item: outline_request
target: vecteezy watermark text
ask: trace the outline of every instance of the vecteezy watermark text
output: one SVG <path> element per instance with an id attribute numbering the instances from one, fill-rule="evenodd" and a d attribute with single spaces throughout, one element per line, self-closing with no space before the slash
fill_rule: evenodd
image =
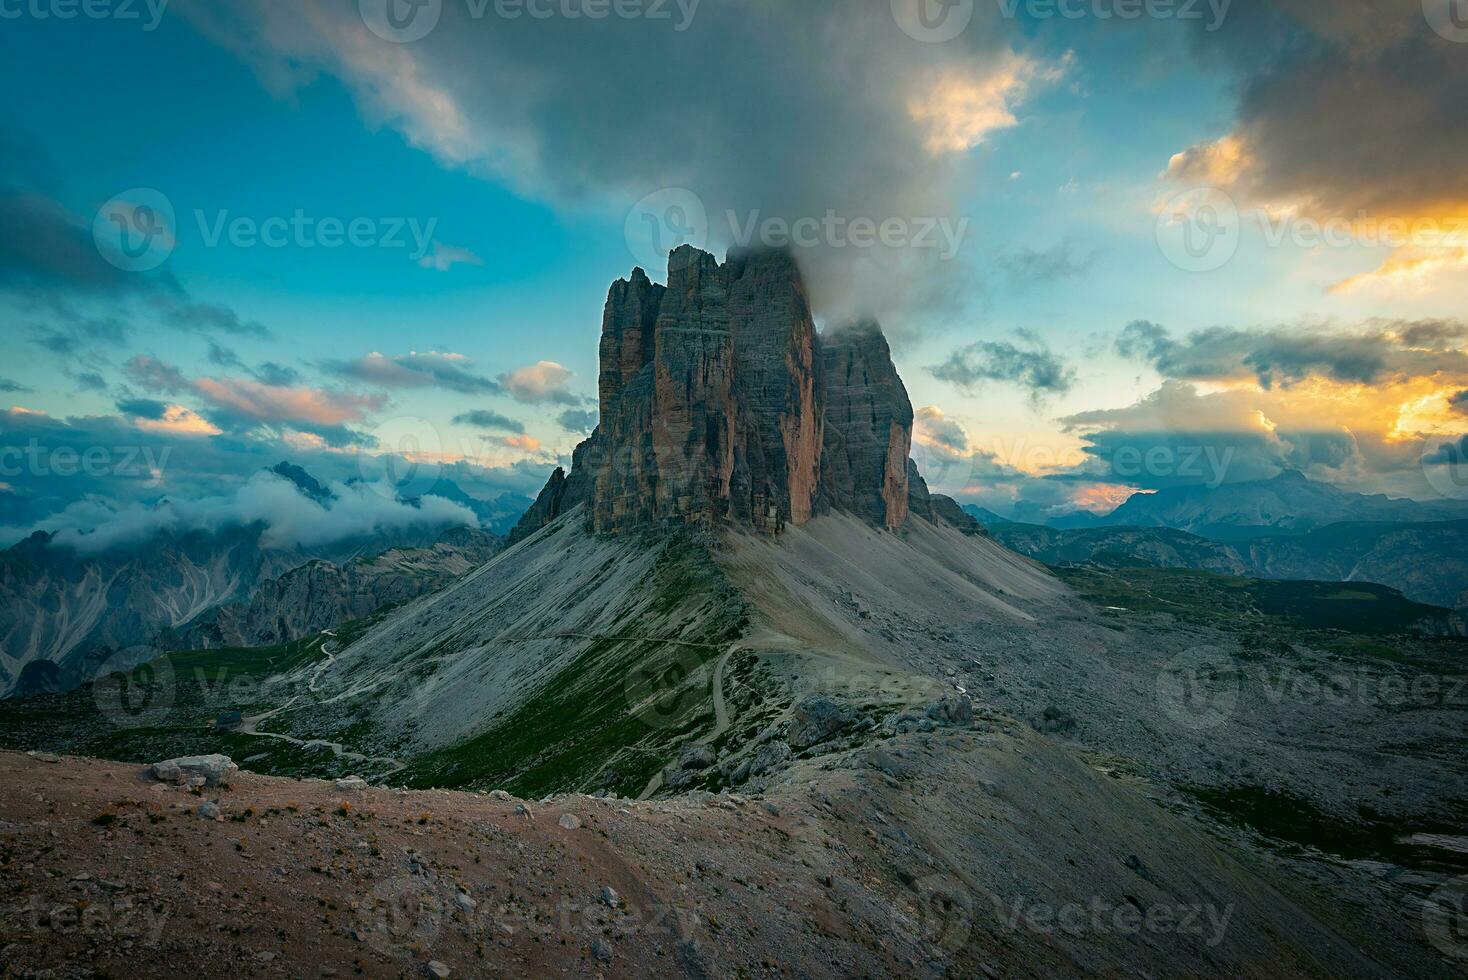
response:
<path id="1" fill-rule="evenodd" d="M 619 19 L 671 23 L 673 32 L 684 32 L 690 28 L 701 0 L 462 0 L 465 15 L 472 21 L 494 17 L 501 20 L 566 21 Z M 404 44 L 421 40 L 434 31 L 443 15 L 446 0 L 359 0 L 359 11 L 363 22 L 373 34 L 386 41 Z"/>
<path id="2" fill-rule="evenodd" d="M 169 0 L 0 0 L 0 20 L 18 20 L 23 19 L 68 21 L 73 19 L 132 21 L 141 22 L 143 31 L 150 32 L 156 30 L 165 14 Z"/>
<path id="3" fill-rule="evenodd" d="M 70 446 L 47 447 L 33 437 L 25 446 L 12 445 L 0 446 L 0 477 L 63 477 L 84 476 L 92 478 L 115 477 L 147 477 L 150 487 L 161 484 L 165 468 L 173 447 L 165 446 L 156 451 L 150 446 L 92 446 L 81 449 Z"/>
<path id="4" fill-rule="evenodd" d="M 706 250 L 713 240 L 726 240 L 738 247 L 801 248 L 917 250 L 932 252 L 945 261 L 955 257 L 967 235 L 970 221 L 967 217 L 935 216 L 894 216 L 846 215 L 831 207 L 819 215 L 776 215 L 757 209 L 741 212 L 729 208 L 722 213 L 723 226 L 713 235 L 709 214 L 700 196 L 685 188 L 664 188 L 642 197 L 628 213 L 624 229 L 630 252 L 647 268 L 660 268 L 671 250 L 684 243 Z"/>
<path id="5" fill-rule="evenodd" d="M 1007 19 L 1014 19 L 1022 13 L 1027 19 L 1042 20 L 1058 19 L 1075 20 L 1089 19 L 1102 20 L 1206 20 L 1205 31 L 1214 32 L 1222 27 L 1233 0 L 995 0 L 1002 16 Z"/>
<path id="6" fill-rule="evenodd" d="M 288 216 L 277 215 L 261 219 L 249 216 L 235 216 L 227 209 L 208 214 L 197 208 L 193 214 L 205 247 L 216 248 L 223 241 L 236 248 L 284 248 L 288 247 L 334 249 L 346 247 L 396 249 L 413 247 L 409 257 L 415 261 L 424 257 L 432 244 L 438 220 L 431 217 L 425 222 L 413 217 L 357 217 L 350 219 L 329 216 L 320 218 L 309 216 L 303 209 L 296 209 Z"/>

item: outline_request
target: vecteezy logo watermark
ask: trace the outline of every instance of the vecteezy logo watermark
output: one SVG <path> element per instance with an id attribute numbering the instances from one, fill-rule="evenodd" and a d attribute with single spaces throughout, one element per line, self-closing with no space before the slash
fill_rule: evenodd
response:
<path id="1" fill-rule="evenodd" d="M 975 8 L 975 0 L 891 0 L 892 17 L 903 32 L 915 40 L 926 43 L 942 43 L 958 37 L 968 26 L 972 19 Z"/>
<path id="2" fill-rule="evenodd" d="M 428 493 L 437 484 L 442 468 L 444 442 L 436 426 L 429 420 L 416 416 L 402 416 L 386 420 L 374 427 L 370 434 L 378 450 L 376 454 L 358 453 L 358 471 L 363 480 L 378 493 L 393 498 L 410 500 Z"/>
<path id="3" fill-rule="evenodd" d="M 1434 31 L 1447 40 L 1457 43 L 1468 43 L 1468 0 L 1421 0 L 1425 18 Z"/>
<path id="4" fill-rule="evenodd" d="M 1468 960 L 1468 875 L 1445 882 L 1432 892 L 1424 902 L 1424 930 L 1433 944 L 1444 954 L 1453 959 Z"/>
<path id="5" fill-rule="evenodd" d="M 1164 204 L 1158 216 L 1155 231 L 1156 239 L 1163 256 L 1179 269 L 1192 272 L 1208 272 L 1224 267 L 1234 256 L 1240 244 L 1240 221 L 1237 206 L 1229 195 L 1213 187 L 1199 187 L 1183 191 L 1175 195 Z"/>
<path id="6" fill-rule="evenodd" d="M 701 0 L 463 0 L 467 17 L 472 20 L 480 20 L 490 16 L 504 20 L 604 20 L 613 17 L 626 20 L 671 21 L 673 31 L 682 33 L 690 28 Z M 359 0 L 359 11 L 366 26 L 381 39 L 394 43 L 409 43 L 423 39 L 435 29 L 442 15 L 445 0 Z"/>
<path id="7" fill-rule="evenodd" d="M 93 238 L 100 254 L 117 268 L 131 272 L 148 272 L 163 264 L 176 247 L 175 214 L 171 201 L 159 191 L 151 188 L 134 188 L 111 199 L 98 210 L 93 223 Z"/>
<path id="8" fill-rule="evenodd" d="M 381 39 L 394 43 L 410 43 L 426 37 L 437 25 L 442 14 L 443 0 L 359 0 L 359 11 L 363 21 L 369 29 Z"/>
<path id="9" fill-rule="evenodd" d="M 126 941 L 151 949 L 158 946 L 170 915 L 149 900 L 136 901 L 130 896 L 110 896 L 99 902 L 74 901 L 66 904 L 47 907 L 38 896 L 32 895 L 28 903 L 17 910 L 24 928 L 40 941 L 42 936 L 48 934 L 53 937 L 76 935 L 88 937 L 97 942 Z"/>
<path id="10" fill-rule="evenodd" d="M 1120 446 L 1113 450 L 1109 457 L 1112 473 L 1121 480 L 1135 480 L 1143 475 L 1155 478 L 1175 478 L 1199 483 L 1211 489 L 1217 488 L 1225 482 L 1236 447 L 1196 446 L 1152 446 L 1145 450 L 1136 446 Z"/>
<path id="11" fill-rule="evenodd" d="M 822 214 L 791 217 L 765 214 L 760 208 L 741 212 L 729 208 L 722 215 L 721 237 L 741 249 L 756 245 L 772 248 L 891 249 L 935 250 L 943 261 L 955 257 L 969 229 L 969 218 L 941 216 L 913 217 L 890 216 L 882 218 L 843 215 L 831 208 Z M 701 198 L 686 188 L 664 188 L 639 200 L 628 213 L 624 228 L 629 249 L 644 268 L 661 269 L 670 250 L 683 243 L 706 250 L 711 240 L 710 218 Z"/>
<path id="12" fill-rule="evenodd" d="M 1245 215 L 1260 226 L 1265 244 L 1273 248 L 1287 243 L 1303 249 L 1361 247 L 1395 249 L 1409 247 L 1468 247 L 1468 219 L 1379 217 L 1360 212 L 1353 218 L 1341 216 L 1321 219 L 1306 215 L 1272 213 L 1265 209 L 1255 209 Z"/>
<path id="13" fill-rule="evenodd" d="M 123 730 L 156 726 L 165 720 L 174 703 L 176 686 L 172 663 L 165 655 L 138 665 L 136 655 L 120 652 L 108 658 L 95 674 L 92 687 L 94 703 L 110 724 Z"/>
<path id="14" fill-rule="evenodd" d="M 1237 663 L 1226 652 L 1214 647 L 1200 645 L 1169 660 L 1157 677 L 1156 686 L 1159 704 L 1168 716 L 1183 727 L 1195 730 L 1204 730 L 1216 727 L 1232 717 L 1239 701 L 1242 678 Z"/>
<path id="15" fill-rule="evenodd" d="M 91 20 L 113 20 L 125 22 L 136 21 L 142 23 L 142 30 L 149 32 L 156 30 L 164 16 L 169 0 L 0 0 L 0 20 L 16 20 L 23 19 L 68 21 L 81 17 Z"/>
<path id="16" fill-rule="evenodd" d="M 1112 934 L 1127 935 L 1181 935 L 1201 938 L 1207 947 L 1214 948 L 1223 941 L 1235 910 L 1232 904 L 1220 908 L 1210 903 L 1158 903 L 1145 907 L 1130 899 L 1117 902 L 1093 895 L 1086 903 L 1071 902 L 1052 904 L 1019 897 L 1007 904 L 995 899 L 996 917 L 1001 927 L 1013 932 L 1028 932 L 1044 935 L 1062 933 L 1073 936 Z"/>
<path id="17" fill-rule="evenodd" d="M 441 928 L 445 915 L 445 904 L 431 880 L 424 876 L 406 873 L 378 882 L 367 901 L 358 906 L 358 934 L 377 951 L 392 956 L 411 955 L 431 948 Z"/>
<path id="18" fill-rule="evenodd" d="M 1446 498 L 1457 500 L 1468 499 L 1468 435 L 1433 436 L 1424 441 L 1420 463 L 1424 476 L 1433 489 Z"/>
<path id="19" fill-rule="evenodd" d="M 81 449 L 70 446 L 47 447 L 32 437 L 25 446 L 0 446 L 0 477 L 70 477 L 79 475 L 97 479 L 109 477 L 145 478 L 145 487 L 161 486 L 165 467 L 174 447 L 165 446 L 156 452 L 149 446 L 92 446 Z"/>
<path id="20" fill-rule="evenodd" d="M 426 256 L 433 242 L 438 219 L 433 217 L 423 221 L 415 217 L 372 217 L 360 216 L 349 219 L 331 216 L 316 218 L 297 208 L 290 216 L 272 216 L 262 219 L 246 216 L 232 216 L 228 210 L 220 210 L 211 215 L 196 209 L 194 216 L 204 247 L 216 249 L 223 241 L 235 248 L 246 249 L 254 247 L 320 249 L 334 250 L 345 247 L 357 248 L 412 249 L 408 257 L 415 262 Z"/>
<path id="21" fill-rule="evenodd" d="M 656 273 L 664 267 L 669 252 L 681 244 L 689 244 L 701 249 L 706 248 L 709 240 L 709 225 L 707 213 L 702 200 L 693 192 L 683 188 L 663 188 L 640 199 L 628 213 L 624 226 L 625 237 L 630 251 L 641 266 Z"/>
<path id="22" fill-rule="evenodd" d="M 973 893 L 953 875 L 939 873 L 925 876 L 913 883 L 914 899 L 908 907 L 895 906 L 892 910 L 893 923 L 897 931 L 914 939 L 946 951 L 955 952 L 965 945 L 974 924 L 976 902 Z"/>
<path id="23" fill-rule="evenodd" d="M 631 714 L 652 728 L 664 729 L 682 727 L 697 709 L 709 700 L 708 686 L 703 681 L 704 659 L 696 649 L 684 645 L 664 644 L 654 653 L 642 659 L 628 673 L 624 681 L 624 694 Z"/>
<path id="24" fill-rule="evenodd" d="M 1002 16 L 1006 19 L 1014 20 L 1022 13 L 1027 19 L 1038 20 L 1064 19 L 1069 20 L 1093 19 L 1098 20 L 1207 20 L 1206 32 L 1217 32 L 1223 25 L 1233 0 L 996 0 Z"/>

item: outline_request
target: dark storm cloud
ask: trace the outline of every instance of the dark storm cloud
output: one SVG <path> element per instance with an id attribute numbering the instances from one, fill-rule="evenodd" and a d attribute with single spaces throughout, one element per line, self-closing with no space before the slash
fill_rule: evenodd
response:
<path id="1" fill-rule="evenodd" d="M 973 19 L 959 37 L 943 44 L 920 44 L 897 26 L 891 1 L 703 3 L 684 31 L 672 23 L 628 18 L 474 18 L 465 4 L 445 3 L 436 30 L 409 46 L 380 42 L 364 29 L 356 4 L 332 2 L 238 5 L 179 0 L 174 5 L 198 30 L 250 62 L 268 88 L 283 95 L 325 73 L 344 79 L 370 123 L 393 125 L 445 163 L 488 176 L 563 207 L 611 210 L 618 220 L 640 199 L 664 188 L 687 188 L 707 215 L 712 248 L 730 245 L 730 210 L 737 225 L 769 217 L 821 219 L 829 210 L 846 220 L 946 219 L 955 226 L 982 161 L 972 151 L 993 131 L 1017 124 L 1028 93 L 1057 81 L 1066 64 L 1037 55 L 993 3 L 973 4 Z M 953 281 L 965 271 L 963 261 L 944 261 L 940 249 L 828 248 L 824 242 L 802 251 L 818 307 L 833 320 L 964 302 Z M 922 0 L 897 5 L 910 15 Z"/>
<path id="2" fill-rule="evenodd" d="M 300 372 L 293 368 L 274 362 L 263 362 L 253 367 L 249 366 L 234 350 L 210 339 L 208 343 L 207 357 L 211 364 L 251 375 L 264 384 L 284 387 L 296 385 L 303 379 Z"/>
<path id="3" fill-rule="evenodd" d="M 1396 333 L 1406 347 L 1440 350 L 1461 346 L 1468 340 L 1468 324 L 1452 320 L 1423 320 L 1402 324 Z"/>
<path id="4" fill-rule="evenodd" d="M 1431 350 L 1415 349 L 1422 340 L 1449 337 L 1455 324 L 1439 322 L 1390 323 L 1378 320 L 1359 328 L 1330 330 L 1295 326 L 1256 330 L 1216 327 L 1195 331 L 1180 340 L 1158 324 L 1142 320 L 1130 322 L 1119 334 L 1115 347 L 1122 356 L 1147 363 L 1166 378 L 1197 380 L 1254 377 L 1262 387 L 1285 386 L 1313 377 L 1360 384 L 1468 371 L 1468 355 L 1457 349 Z"/>
<path id="5" fill-rule="evenodd" d="M 1447 204 L 1468 203 L 1468 117 L 1468 62 L 1463 46 L 1439 35 L 1428 23 L 1421 0 L 1259 0 L 1253 3 L 1236 2 L 1223 30 L 1196 33 L 1197 50 L 1228 65 L 1236 74 L 1239 95 L 1235 133 L 1246 143 L 1251 159 L 1240 186 L 1256 199 L 1310 202 L 1317 211 L 1353 217 L 1357 212 L 1416 214 Z M 1202 176 L 1196 167 L 1182 166 L 1178 177 Z"/>
<path id="6" fill-rule="evenodd" d="M 129 398 L 120 400 L 116 403 L 118 410 L 128 416 L 149 420 L 157 420 L 163 418 L 168 408 L 167 403 L 151 399 L 139 398 Z"/>
<path id="7" fill-rule="evenodd" d="M 192 385 L 177 368 L 148 355 L 139 354 L 129 360 L 124 366 L 124 373 L 131 382 L 149 392 L 174 394 L 191 389 Z"/>
<path id="8" fill-rule="evenodd" d="M 1088 461 L 1076 469 L 1076 475 L 1147 489 L 1184 485 L 1213 485 L 1271 478 L 1286 469 L 1339 468 L 1358 455 L 1354 438 L 1347 432 L 1284 432 L 1263 421 L 1252 393 L 1237 390 L 1205 395 L 1186 382 L 1170 381 L 1131 407 L 1080 412 L 1060 420 L 1064 428 L 1080 435 Z"/>
<path id="9" fill-rule="evenodd" d="M 1468 416 L 1468 388 L 1457 392 L 1449 396 L 1449 405 L 1454 411 Z"/>
<path id="10" fill-rule="evenodd" d="M 62 357 L 76 357 L 92 342 L 125 343 L 130 307 L 134 300 L 166 326 L 203 335 L 224 334 L 269 337 L 269 331 L 261 324 L 245 319 L 229 307 L 194 300 L 166 268 L 146 274 L 124 271 L 106 260 L 94 241 L 90 224 L 43 194 L 0 187 L 0 289 L 17 298 L 35 320 L 34 343 Z"/>
<path id="11" fill-rule="evenodd" d="M 597 425 L 598 415 L 596 411 L 577 409 L 568 409 L 557 415 L 557 420 L 560 426 L 569 432 L 586 434 L 591 432 Z"/>
<path id="12" fill-rule="evenodd" d="M 385 355 L 376 352 L 351 361 L 334 360 L 323 362 L 320 367 L 328 373 L 386 388 L 440 388 L 465 394 L 497 394 L 503 390 L 499 382 L 471 371 L 471 361 L 461 355 L 443 352 L 411 353 L 396 355 Z"/>
<path id="13" fill-rule="evenodd" d="M 1082 277 L 1096 266 L 1101 257 L 1100 250 L 1074 239 L 1067 238 L 1046 250 L 1018 249 L 1000 254 L 997 258 L 997 265 L 1004 270 L 1013 284 L 1020 288 Z"/>
<path id="14" fill-rule="evenodd" d="M 122 346 L 128 341 L 128 325 L 116 316 L 91 317 L 79 314 L 69 306 L 51 307 L 53 315 L 49 324 L 35 326 L 32 335 L 32 343 L 61 357 L 76 357 L 93 351 L 97 345 Z"/>
<path id="15" fill-rule="evenodd" d="M 1030 349 L 1023 349 L 1009 342 L 979 342 L 954 351 L 946 361 L 928 369 L 933 376 L 970 392 L 974 391 L 985 381 L 1012 383 L 1024 389 L 1034 398 L 1068 392 L 1074 383 L 1076 374 L 1074 369 L 1032 336 L 1025 335 Z"/>
<path id="16" fill-rule="evenodd" d="M 149 288 L 153 280 L 125 272 L 105 260 L 94 244 L 90 227 L 67 213 L 58 203 L 41 195 L 0 189 L 0 286 L 11 289 L 44 290 L 64 289 L 73 292 L 120 293 Z"/>
<path id="17" fill-rule="evenodd" d="M 4 377 L 0 377 L 0 393 L 27 393 L 35 390 L 28 386 Z"/>
<path id="18" fill-rule="evenodd" d="M 469 426 L 476 428 L 522 434 L 525 430 L 523 423 L 491 410 L 477 409 L 455 416 L 452 420 L 454 424 Z"/>
<path id="19" fill-rule="evenodd" d="M 266 361 L 251 369 L 251 373 L 264 384 L 276 386 L 290 386 L 298 384 L 302 379 L 300 372 L 293 368 L 274 362 Z"/>
<path id="20" fill-rule="evenodd" d="M 178 329 L 208 335 L 216 333 L 261 338 L 272 336 L 266 327 L 257 322 L 242 319 L 236 311 L 216 304 L 186 301 L 172 295 L 160 294 L 151 299 L 162 324 Z"/>

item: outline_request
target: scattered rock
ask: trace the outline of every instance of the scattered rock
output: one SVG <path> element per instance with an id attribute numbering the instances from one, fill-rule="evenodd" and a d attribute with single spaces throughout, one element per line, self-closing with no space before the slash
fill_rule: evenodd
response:
<path id="1" fill-rule="evenodd" d="M 776 770 L 789 760 L 791 753 L 790 746 L 784 742 L 769 742 L 760 747 L 749 764 L 749 775 L 764 775 Z"/>
<path id="2" fill-rule="evenodd" d="M 703 770 L 713 766 L 716 761 L 716 756 L 712 747 L 702 743 L 691 743 L 683 747 L 679 754 L 676 765 L 678 769 L 689 770 Z"/>
<path id="3" fill-rule="evenodd" d="M 450 967 L 440 961 L 433 960 L 425 963 L 423 969 L 426 976 L 442 979 L 450 976 L 452 971 Z"/>
<path id="4" fill-rule="evenodd" d="M 558 821 L 559 826 L 567 830 L 572 830 L 579 829 L 582 824 L 581 820 L 573 814 L 567 813 L 561 815 Z"/>
<path id="5" fill-rule="evenodd" d="M 222 815 L 221 810 L 217 804 L 211 801 L 206 801 L 197 808 L 197 812 L 200 817 L 207 820 L 222 820 Z"/>
<path id="6" fill-rule="evenodd" d="M 533 819 L 533 813 L 530 807 L 524 803 L 520 803 L 516 805 L 515 810 L 516 815 L 524 816 L 528 819 Z"/>
<path id="7" fill-rule="evenodd" d="M 939 724 L 963 727 L 971 726 L 973 722 L 973 711 L 972 702 L 964 693 L 947 696 L 928 705 L 924 711 L 926 718 Z"/>
<path id="8" fill-rule="evenodd" d="M 149 771 L 154 778 L 163 782 L 172 782 L 180 785 L 200 780 L 196 785 L 216 786 L 232 773 L 238 771 L 238 767 L 228 756 L 214 754 L 202 756 L 182 757 L 153 764 Z"/>
<path id="9" fill-rule="evenodd" d="M 342 779 L 337 780 L 335 784 L 337 790 L 342 791 L 359 791 L 369 789 L 369 784 L 359 776 L 354 775 L 350 775 Z"/>
<path id="10" fill-rule="evenodd" d="M 610 963 L 614 955 L 611 945 L 599 937 L 592 941 L 591 948 L 594 956 L 600 961 L 604 963 Z"/>
<path id="11" fill-rule="evenodd" d="M 463 892 L 458 892 L 455 897 L 455 902 L 458 907 L 466 913 L 472 913 L 477 907 L 477 902 L 467 894 Z"/>
<path id="12" fill-rule="evenodd" d="M 27 753 L 29 757 L 38 762 L 53 764 L 58 763 L 62 760 L 59 756 L 52 753 L 41 751 L 32 751 Z"/>
<path id="13" fill-rule="evenodd" d="M 1069 712 L 1052 705 L 1044 709 L 1036 728 L 1046 734 L 1066 736 L 1073 734 L 1078 729 L 1078 722 Z"/>
<path id="14" fill-rule="evenodd" d="M 799 750 L 814 745 L 833 736 L 853 720 L 855 713 L 851 707 L 839 705 L 826 695 L 815 694 L 807 697 L 796 705 L 787 740 L 791 748 Z"/>
<path id="15" fill-rule="evenodd" d="M 600 899 L 606 905 L 611 908 L 618 908 L 621 904 L 621 899 L 617 891 L 610 886 L 604 886 L 601 891 Z"/>

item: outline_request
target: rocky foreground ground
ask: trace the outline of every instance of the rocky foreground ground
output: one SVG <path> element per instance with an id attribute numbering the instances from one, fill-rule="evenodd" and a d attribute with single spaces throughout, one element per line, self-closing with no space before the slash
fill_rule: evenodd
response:
<path id="1" fill-rule="evenodd" d="M 912 733 L 799 765 L 760 798 L 698 793 L 652 803 L 574 795 L 528 802 L 501 794 L 408 791 L 231 773 L 222 785 L 190 788 L 158 782 L 140 766 L 0 752 L 0 963 L 8 976 L 708 976 L 1337 976 L 1452 975 L 1406 912 L 1343 869 L 1320 865 L 1307 880 L 1258 853 L 1218 840 L 1154 800 L 1152 788 L 1116 777 L 1004 718 L 987 716 L 966 732 Z"/>

